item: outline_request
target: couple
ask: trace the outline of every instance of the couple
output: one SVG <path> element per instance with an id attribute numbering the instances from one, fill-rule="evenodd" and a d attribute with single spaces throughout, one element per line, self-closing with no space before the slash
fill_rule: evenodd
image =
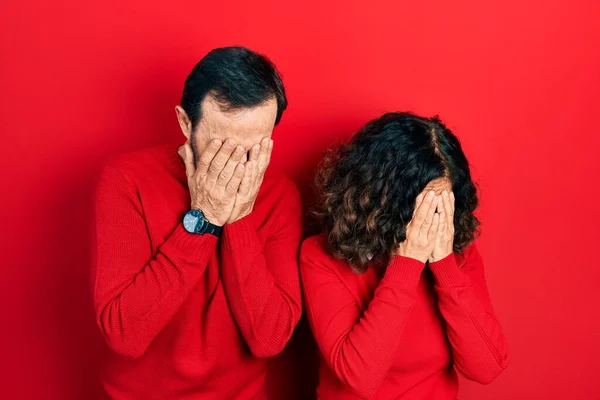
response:
<path id="1" fill-rule="evenodd" d="M 479 222 L 473 213 L 479 203 L 467 160 L 456 137 L 436 118 L 424 118 L 408 113 L 388 113 L 364 126 L 352 139 L 327 157 L 319 174 L 321 234 L 302 241 L 302 205 L 298 191 L 289 178 L 267 169 L 273 147 L 272 132 L 288 105 L 283 84 L 273 64 L 265 57 L 241 46 L 214 49 L 197 64 L 187 78 L 176 114 L 187 143 L 180 147 L 166 146 L 117 157 L 103 168 L 96 197 L 96 264 L 94 272 L 94 301 L 98 324 L 111 350 L 103 379 L 106 392 L 113 399 L 266 399 L 264 387 L 266 359 L 283 351 L 304 308 L 321 355 L 319 399 L 454 399 L 458 390 L 456 369 L 468 378 L 485 384 L 491 381 L 507 366 L 507 347 L 487 292 L 482 261 L 474 242 Z"/>

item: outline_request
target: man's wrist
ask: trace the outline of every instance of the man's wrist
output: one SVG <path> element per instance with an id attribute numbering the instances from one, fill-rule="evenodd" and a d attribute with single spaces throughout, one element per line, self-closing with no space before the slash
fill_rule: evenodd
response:
<path id="1" fill-rule="evenodd" d="M 227 222 L 227 224 L 232 224 L 246 217 L 250 214 L 250 212 L 246 212 L 238 215 L 229 219 Z"/>
<path id="2" fill-rule="evenodd" d="M 205 214 L 206 221 L 213 225 L 220 227 L 224 226 L 224 223 L 220 222 L 217 218 L 214 218 L 210 216 L 206 216 Z"/>
<path id="3" fill-rule="evenodd" d="M 241 218 L 232 223 L 228 223 L 223 227 L 222 242 L 222 249 L 229 251 L 241 251 L 250 252 L 256 248 L 256 244 L 258 243 L 256 229 L 250 218 Z"/>
<path id="4" fill-rule="evenodd" d="M 204 214 L 201 209 L 191 209 L 185 213 L 182 219 L 182 224 L 185 229 L 188 233 L 201 235 L 208 234 L 216 236 L 219 236 L 223 226 L 212 223 Z"/>
<path id="5" fill-rule="evenodd" d="M 203 207 L 202 205 L 198 204 L 193 204 L 192 202 L 190 210 L 197 210 L 201 211 L 204 217 L 204 219 L 213 225 L 221 227 L 224 225 L 224 222 L 221 222 L 221 220 L 215 216 L 209 211 L 209 207 Z"/>

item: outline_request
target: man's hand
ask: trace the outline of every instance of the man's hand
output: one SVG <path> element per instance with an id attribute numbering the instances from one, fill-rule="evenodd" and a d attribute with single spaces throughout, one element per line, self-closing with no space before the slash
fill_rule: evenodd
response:
<path id="1" fill-rule="evenodd" d="M 258 192 L 263 181 L 264 175 L 270 161 L 273 147 L 273 140 L 265 136 L 259 144 L 256 144 L 251 148 L 249 160 L 245 164 L 245 171 L 235 199 L 235 205 L 227 223 L 232 223 L 250 214 L 253 208 Z"/>
<path id="2" fill-rule="evenodd" d="M 422 193 L 417 196 L 415 209 L 413 216 L 406 229 L 406 239 L 391 251 L 392 256 L 399 255 L 415 259 L 425 263 L 431 255 L 436 241 L 436 235 L 439 229 L 440 215 L 434 212 L 439 203 L 439 196 L 435 196 L 435 192 L 431 191 L 425 195 Z"/>
<path id="3" fill-rule="evenodd" d="M 194 166 L 192 147 L 187 143 L 180 147 L 178 153 L 183 160 L 185 164 L 191 201 L 191 208 L 201 210 L 208 221 L 216 226 L 222 226 L 229 220 L 236 202 L 236 196 L 245 173 L 245 166 L 240 162 L 246 151 L 243 147 L 236 144 L 234 140 L 228 139 L 223 143 L 218 140 L 212 140 L 199 157 L 198 165 Z"/>
<path id="4" fill-rule="evenodd" d="M 453 192 L 449 194 L 445 189 L 441 196 L 441 201 L 438 205 L 439 217 L 439 224 L 434 247 L 432 253 L 429 258 L 430 262 L 438 261 L 450 255 L 453 251 L 454 229 L 454 208 L 455 200 Z"/>

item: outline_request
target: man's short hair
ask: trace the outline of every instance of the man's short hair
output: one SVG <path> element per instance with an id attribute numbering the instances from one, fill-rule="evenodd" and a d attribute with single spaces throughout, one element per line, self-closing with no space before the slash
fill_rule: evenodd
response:
<path id="1" fill-rule="evenodd" d="M 277 100 L 277 113 L 275 124 L 279 122 L 283 113 L 287 106 L 287 100 L 283 83 L 279 74 L 273 63 L 266 57 L 247 48 L 235 46 L 214 49 L 198 62 L 185 81 L 181 104 L 192 124 L 192 132 L 196 129 L 198 123 L 202 116 L 201 104 L 207 95 L 211 96 L 227 110 L 234 110 L 258 106 L 273 98 Z"/>

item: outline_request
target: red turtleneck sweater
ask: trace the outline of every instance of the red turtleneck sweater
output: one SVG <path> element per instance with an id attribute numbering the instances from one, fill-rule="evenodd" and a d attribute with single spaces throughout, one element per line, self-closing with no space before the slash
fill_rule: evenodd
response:
<path id="1" fill-rule="evenodd" d="M 347 263 L 331 257 L 325 236 L 315 236 L 306 240 L 302 247 L 300 265 L 307 315 L 321 353 L 320 384 L 318 389 L 319 399 L 368 399 L 437 400 L 455 399 L 458 390 L 456 369 L 468 378 L 483 383 L 491 382 L 507 365 L 507 346 L 491 305 L 485 281 L 482 260 L 475 246 L 471 245 L 462 256 L 451 255 L 440 261 L 427 265 L 413 259 L 398 256 L 393 258 L 385 269 L 370 268 L 363 274 L 355 274 Z"/>
<path id="2" fill-rule="evenodd" d="M 301 233 L 301 203 L 297 190 L 291 181 L 280 175 L 266 174 L 252 214 L 225 227 L 220 237 L 187 233 L 182 227 L 181 218 L 189 208 L 190 200 L 184 166 L 177 153 L 177 146 L 164 146 L 123 156 L 107 164 L 102 173 L 96 197 L 96 264 L 94 274 L 94 301 L 98 325 L 112 350 L 103 379 L 106 392 L 114 399 L 237 399 L 264 398 L 265 359 L 281 351 L 289 339 L 301 313 L 301 300 L 297 259 Z"/>

